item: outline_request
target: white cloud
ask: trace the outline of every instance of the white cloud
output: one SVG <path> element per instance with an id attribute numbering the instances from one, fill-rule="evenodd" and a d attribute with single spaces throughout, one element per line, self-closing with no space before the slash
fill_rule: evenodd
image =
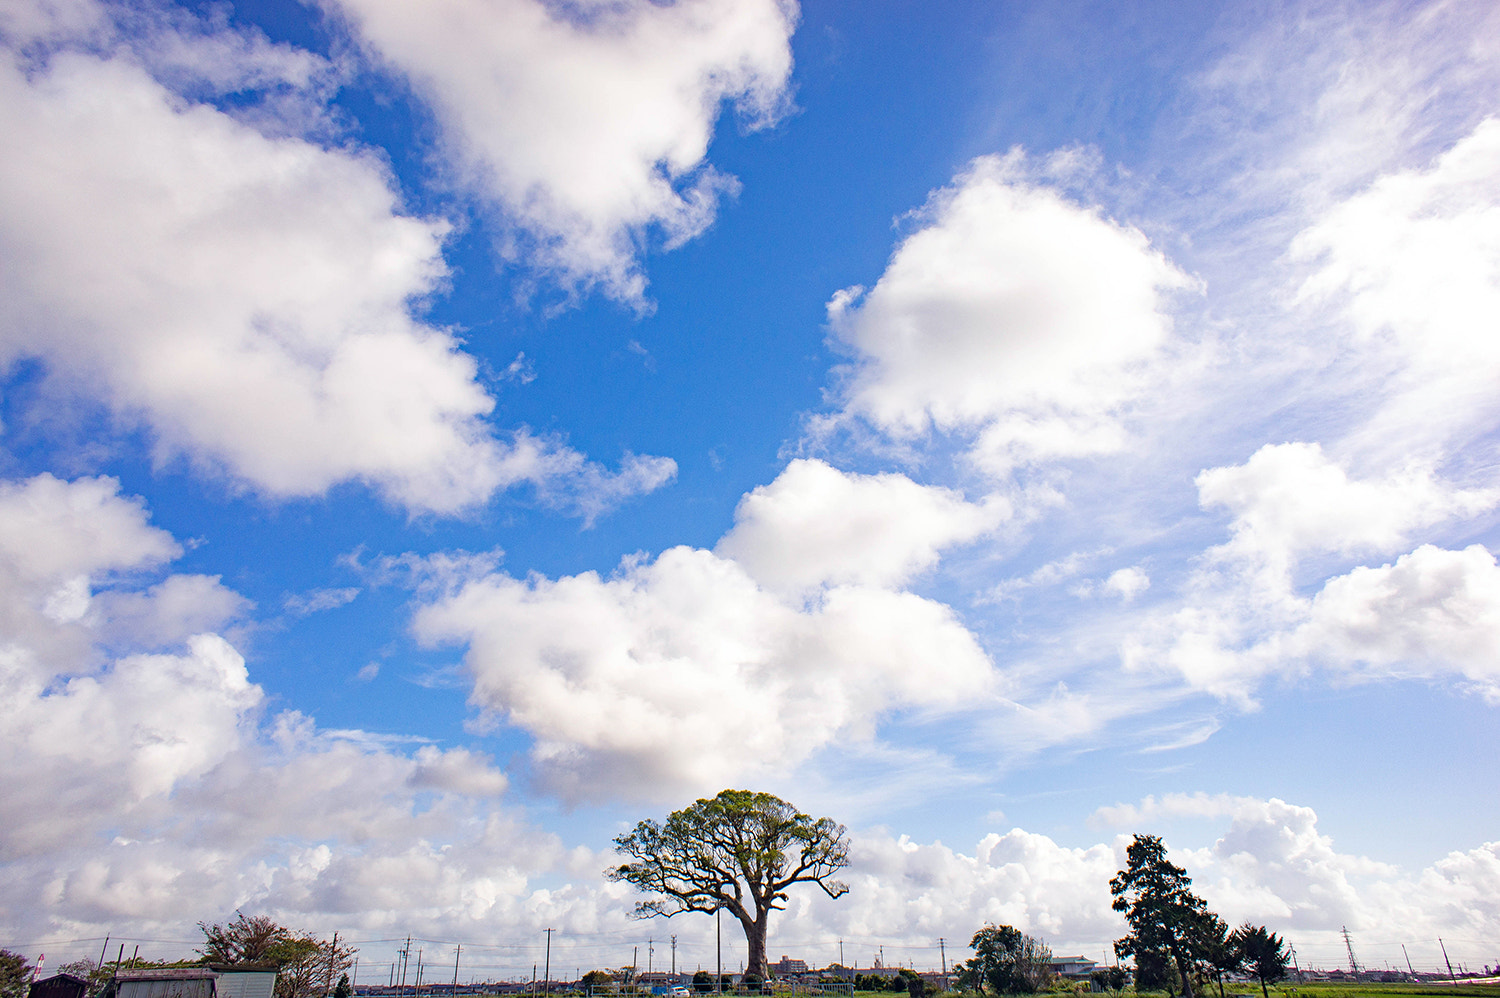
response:
<path id="1" fill-rule="evenodd" d="M 358 597 L 360 589 L 354 587 L 314 589 L 304 594 L 288 594 L 283 601 L 283 606 L 288 612 L 299 616 L 303 616 L 337 608 L 348 604 Z"/>
<path id="2" fill-rule="evenodd" d="M 1019 463 L 1108 452 L 1124 443 L 1119 409 L 1143 387 L 1143 364 L 1159 354 L 1171 329 L 1163 295 L 1191 283 L 1140 234 L 1025 178 L 1020 156 L 979 158 L 951 187 L 934 193 L 921 214 L 924 226 L 901 242 L 874 289 L 851 288 L 837 293 L 828 306 L 832 335 L 855 355 L 844 389 L 846 407 L 892 435 L 909 438 L 929 429 L 977 434 L 973 457 L 997 475 Z"/>
<path id="3" fill-rule="evenodd" d="M 1383 367 L 1390 399 L 1358 437 L 1368 449 L 1401 451 L 1442 445 L 1451 435 L 1486 427 L 1497 412 L 1491 387 L 1500 364 L 1491 318 L 1500 308 L 1500 119 L 1489 118 L 1445 151 L 1427 168 L 1390 173 L 1328 209 L 1292 243 L 1292 255 L 1315 262 L 1317 267 L 1302 287 L 1303 298 L 1335 302 L 1349 321 L 1367 365 Z"/>
<path id="4" fill-rule="evenodd" d="M 830 588 L 817 606 L 803 611 L 760 589 L 738 564 L 705 551 L 678 546 L 647 562 L 628 559 L 610 579 L 589 573 L 552 580 L 537 576 L 522 581 L 498 574 L 478 579 L 418 609 L 413 630 L 424 642 L 465 642 L 476 707 L 533 734 L 532 759 L 549 790 L 566 798 L 670 797 L 679 792 L 711 792 L 726 784 L 798 764 L 837 738 L 869 737 L 882 714 L 898 708 L 953 708 L 985 693 L 993 677 L 989 660 L 946 606 L 913 595 L 851 586 Z"/>
<path id="5" fill-rule="evenodd" d="M 941 548 L 975 539 L 1009 516 L 1009 507 L 1003 500 L 991 499 L 982 504 L 968 504 L 958 492 L 919 484 L 900 474 L 858 475 L 841 472 L 820 460 L 793 460 L 776 480 L 745 495 L 736 508 L 735 525 L 720 541 L 715 551 L 738 562 L 761 586 L 793 596 L 823 585 L 899 586 L 937 563 Z"/>
<path id="6" fill-rule="evenodd" d="M 192 635 L 218 630 L 227 622 L 243 617 L 254 607 L 250 600 L 222 585 L 219 576 L 175 574 L 144 591 L 114 590 L 100 593 L 95 600 L 95 612 L 86 619 L 95 626 L 103 640 L 116 647 L 163 648 L 178 645 Z"/>
<path id="7" fill-rule="evenodd" d="M 1494 697 L 1494 675 L 1484 660 L 1498 626 L 1491 605 L 1493 558 L 1479 545 L 1459 554 L 1426 544 L 1383 568 L 1354 567 L 1348 574 L 1328 578 L 1315 596 L 1303 595 L 1298 563 L 1312 555 L 1349 556 L 1400 550 L 1416 533 L 1493 507 L 1495 490 L 1457 488 L 1421 467 L 1409 467 L 1379 478 L 1355 478 L 1314 444 L 1291 443 L 1263 446 L 1243 465 L 1207 469 L 1196 478 L 1203 507 L 1229 509 L 1231 540 L 1210 549 L 1190 580 L 1187 604 L 1150 620 L 1125 643 L 1124 658 L 1131 669 L 1160 664 L 1180 674 L 1191 686 L 1249 706 L 1256 684 L 1267 674 L 1301 674 L 1316 664 L 1333 667 L 1340 678 L 1382 679 L 1460 674 L 1485 696 Z"/>
<path id="8" fill-rule="evenodd" d="M 785 106 L 791 63 L 789 40 L 797 15 L 791 0 L 690 0 L 664 6 L 641 0 L 592 0 L 563 6 L 528 0 L 444 0 L 416 6 L 389 0 L 337 0 L 356 34 L 376 55 L 406 75 L 443 124 L 447 145 L 469 182 L 502 210 L 523 236 L 525 262 L 553 270 L 565 285 L 599 284 L 615 298 L 640 303 L 646 283 L 635 257 L 650 231 L 659 229 L 670 246 L 695 237 L 712 222 L 719 198 L 737 185 L 704 163 L 721 103 L 731 100 L 753 128 L 773 121 Z"/>
<path id="9" fill-rule="evenodd" d="M 499 809 L 508 780 L 490 759 L 470 749 L 419 745 L 352 732 L 329 732 L 292 710 L 262 721 L 266 697 L 238 650 L 218 633 L 184 633 L 244 612 L 248 602 L 207 576 L 177 574 L 150 581 L 182 549 L 167 532 L 152 527 L 141 501 L 119 496 L 117 482 L 103 478 L 64 482 L 44 474 L 23 483 L 0 483 L 0 581 L 5 613 L 0 658 L 0 804 L 0 928 L 9 938 L 72 937 L 126 921 L 161 938 L 187 938 L 196 920 L 221 918 L 239 908 L 264 912 L 300 927 L 388 927 L 396 921 L 446 929 L 525 923 L 539 887 L 530 878 L 571 868 L 556 840 Z M 588 889 L 560 891 L 559 922 L 599 921 L 596 877 Z"/>
<path id="10" fill-rule="evenodd" d="M 1117 595 L 1127 604 L 1151 586 L 1149 576 L 1142 570 L 1136 567 L 1127 567 L 1116 570 L 1108 576 L 1102 587 L 1105 592 Z"/>
<path id="11" fill-rule="evenodd" d="M 1399 549 L 1414 530 L 1493 507 L 1498 494 L 1493 490 L 1462 490 L 1435 478 L 1428 468 L 1408 468 L 1382 479 L 1352 479 L 1344 467 L 1327 457 L 1317 443 L 1289 443 L 1263 446 L 1242 465 L 1207 469 L 1195 479 L 1204 508 L 1226 508 L 1233 516 L 1230 526 L 1232 541 L 1215 551 L 1218 558 L 1264 561 L 1276 572 L 1285 573 L 1299 554 L 1328 552 L 1346 554 Z"/>
<path id="12" fill-rule="evenodd" d="M 86 667 L 99 623 L 94 590 L 134 571 L 153 569 L 180 555 L 180 547 L 168 533 L 152 526 L 141 502 L 118 496 L 118 481 L 102 477 L 66 482 L 44 473 L 22 482 L 0 482 L 0 629 L 4 643 L 18 649 L 15 669 L 29 662 L 39 676 L 48 670 Z M 167 607 L 143 595 L 138 597 L 138 615 L 153 615 Z M 168 581 L 171 589 L 190 583 Z"/>
<path id="13" fill-rule="evenodd" d="M 1350 669 L 1355 676 L 1372 679 L 1393 676 L 1441 676 L 1457 671 L 1485 698 L 1500 705 L 1500 570 L 1492 553 L 1477 543 L 1459 552 L 1424 545 L 1381 567 L 1361 567 L 1328 581 L 1312 601 L 1309 619 L 1275 647 L 1285 654 L 1305 656 Z"/>
<path id="14" fill-rule="evenodd" d="M 530 481 L 549 494 L 566 492 L 591 515 L 621 497 L 662 484 L 664 459 L 637 458 L 620 474 L 608 474 L 559 443 L 521 433 L 502 443 L 485 420 L 495 403 L 476 380 L 477 366 L 452 334 L 413 318 L 415 301 L 439 289 L 447 270 L 440 254 L 448 223 L 403 215 L 387 171 L 375 157 L 349 148 L 324 148 L 295 136 L 276 137 L 167 90 L 128 53 L 101 56 L 64 50 L 28 73 L 7 57 L 0 66 L 0 128 L 28 153 L 0 164 L 0 364 L 39 356 L 54 374 L 75 381 L 125 421 L 138 421 L 153 431 L 158 461 L 183 454 L 272 496 L 317 496 L 336 483 L 358 479 L 409 508 L 451 512 L 483 501 L 499 488 Z M 235 56 L 235 46 L 215 46 L 210 38 L 177 38 L 177 46 L 208 46 L 207 59 Z"/>

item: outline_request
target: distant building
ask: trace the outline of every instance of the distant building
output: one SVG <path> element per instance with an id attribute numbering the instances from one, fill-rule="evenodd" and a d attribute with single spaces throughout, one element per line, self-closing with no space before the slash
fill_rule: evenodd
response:
<path id="1" fill-rule="evenodd" d="M 787 976 L 795 974 L 808 974 L 809 969 L 805 961 L 798 959 L 792 959 L 783 954 L 780 961 L 769 966 L 770 971 L 779 976 Z"/>
<path id="2" fill-rule="evenodd" d="M 1055 975 L 1070 979 L 1087 978 L 1097 967 L 1096 962 L 1081 956 L 1073 957 L 1054 957 L 1049 963 L 1049 967 Z"/>

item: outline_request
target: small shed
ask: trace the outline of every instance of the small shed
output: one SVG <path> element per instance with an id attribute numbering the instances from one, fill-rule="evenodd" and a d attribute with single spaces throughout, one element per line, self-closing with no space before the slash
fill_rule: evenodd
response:
<path id="1" fill-rule="evenodd" d="M 273 998 L 277 974 L 276 965 L 243 963 L 230 965 L 210 964 L 210 968 L 219 975 L 216 981 L 216 998 Z"/>
<path id="2" fill-rule="evenodd" d="M 60 973 L 53 976 L 31 983 L 29 991 L 30 998 L 84 998 L 89 988 L 89 980 L 67 973 Z"/>
<path id="3" fill-rule="evenodd" d="M 207 967 L 133 969 L 118 971 L 111 989 L 114 998 L 216 998 L 216 981 L 219 973 Z"/>

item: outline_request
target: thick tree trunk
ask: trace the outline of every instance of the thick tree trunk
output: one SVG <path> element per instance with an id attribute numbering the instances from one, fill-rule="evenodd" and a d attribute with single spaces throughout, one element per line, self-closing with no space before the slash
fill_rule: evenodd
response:
<path id="1" fill-rule="evenodd" d="M 760 912 L 755 920 L 741 919 L 747 941 L 747 959 L 745 973 L 755 973 L 764 982 L 769 976 L 766 948 L 767 933 L 770 910 L 766 909 Z"/>

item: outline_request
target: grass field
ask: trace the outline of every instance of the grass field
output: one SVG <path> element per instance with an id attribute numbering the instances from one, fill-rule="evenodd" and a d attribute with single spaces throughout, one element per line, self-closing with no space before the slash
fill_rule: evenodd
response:
<path id="1" fill-rule="evenodd" d="M 1410 998 L 1414 996 L 1449 996 L 1453 998 L 1500 998 L 1500 985 L 1459 983 L 1446 985 L 1428 984 L 1366 982 L 1319 982 L 1296 984 L 1282 982 L 1269 988 L 1271 998 L 1390 998 Z M 1237 982 L 1224 988 L 1226 997 L 1261 998 L 1260 986 Z M 1140 998 L 1168 998 L 1167 992 L 1140 992 Z M 1204 992 L 1201 998 L 1218 998 L 1217 988 Z"/>

